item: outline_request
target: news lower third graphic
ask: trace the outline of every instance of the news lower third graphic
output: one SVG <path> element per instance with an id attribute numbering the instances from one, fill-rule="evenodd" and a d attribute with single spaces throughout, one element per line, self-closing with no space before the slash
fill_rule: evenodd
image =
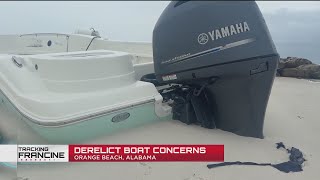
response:
<path id="1" fill-rule="evenodd" d="M 27 162 L 31 163 L 35 162 L 39 163 L 44 162 L 46 163 L 51 162 L 126 162 L 130 161 L 135 162 L 175 162 L 179 161 L 208 162 L 224 162 L 224 145 L 0 145 L 0 162 L 22 163 Z"/>
<path id="2" fill-rule="evenodd" d="M 67 162 L 69 161 L 68 150 L 68 145 L 18 145 L 17 154 L 18 154 L 17 161 L 20 162 Z"/>

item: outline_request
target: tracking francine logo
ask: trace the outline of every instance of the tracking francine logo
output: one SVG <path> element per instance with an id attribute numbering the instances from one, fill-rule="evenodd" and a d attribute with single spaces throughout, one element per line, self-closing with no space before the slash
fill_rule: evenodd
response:
<path id="1" fill-rule="evenodd" d="M 68 162 L 68 146 L 66 145 L 19 145 L 18 148 L 18 161 L 21 162 Z"/>

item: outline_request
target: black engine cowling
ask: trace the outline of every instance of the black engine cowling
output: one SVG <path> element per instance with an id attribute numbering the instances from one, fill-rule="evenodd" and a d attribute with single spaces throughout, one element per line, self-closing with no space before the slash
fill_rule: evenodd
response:
<path id="1" fill-rule="evenodd" d="M 263 125 L 265 113 L 279 57 L 263 17 L 255 1 L 242 2 L 214 1 L 172 1 L 163 12 L 155 26 L 153 33 L 153 51 L 155 76 L 159 84 L 169 84 L 173 83 L 181 85 L 170 94 L 175 101 L 173 108 L 175 118 L 187 123 L 197 122 L 208 128 L 218 128 L 235 133 L 239 135 L 263 138 Z"/>

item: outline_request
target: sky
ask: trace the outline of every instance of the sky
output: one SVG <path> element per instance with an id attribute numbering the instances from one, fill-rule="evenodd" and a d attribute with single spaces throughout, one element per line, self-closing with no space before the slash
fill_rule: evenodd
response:
<path id="1" fill-rule="evenodd" d="M 67 2 L 57 1 L 56 2 L 50 1 L 44 2 L 36 1 L 23 2 L 25 1 L 11 2 L 6 2 L 0 1 L 0 19 L 1 25 L 0 30 L 0 34 L 19 34 L 41 32 L 71 33 L 79 29 L 88 29 L 92 27 L 99 31 L 101 35 L 112 40 L 151 42 L 153 28 L 158 18 L 169 2 L 165 1 L 97 1 L 93 2 L 85 1 L 78 2 L 72 1 Z M 281 57 L 294 56 L 306 58 L 318 63 L 320 63 L 320 2 L 314 1 L 257 1 L 262 12 L 279 53 Z"/>

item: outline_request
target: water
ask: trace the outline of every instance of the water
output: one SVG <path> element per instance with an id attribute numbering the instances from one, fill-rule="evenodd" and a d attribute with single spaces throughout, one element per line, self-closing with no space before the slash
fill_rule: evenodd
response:
<path id="1" fill-rule="evenodd" d="M 289 56 L 291 57 L 295 57 L 304 58 L 309 60 L 316 64 L 320 64 L 320 52 L 316 49 L 319 49 L 319 45 L 307 43 L 277 43 L 275 42 L 276 47 L 281 58 L 285 58 Z"/>

